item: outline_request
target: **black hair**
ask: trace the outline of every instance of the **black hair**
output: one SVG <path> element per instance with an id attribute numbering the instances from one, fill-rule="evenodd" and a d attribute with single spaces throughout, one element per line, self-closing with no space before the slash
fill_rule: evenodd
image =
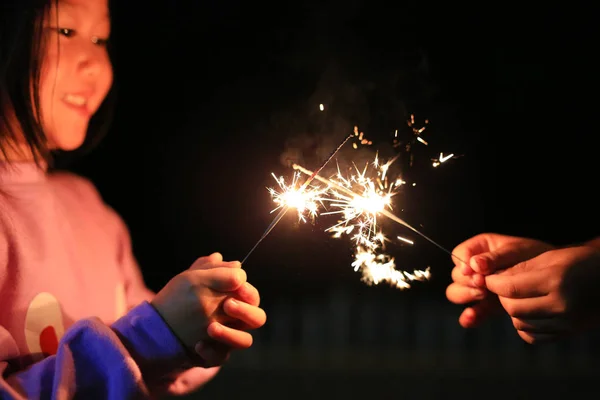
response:
<path id="1" fill-rule="evenodd" d="M 43 29 L 44 19 L 49 15 L 53 4 L 58 6 L 59 0 L 2 0 L 0 8 L 0 156 L 6 159 L 10 148 L 16 141 L 21 132 L 37 163 L 44 162 L 51 166 L 54 153 L 49 149 L 47 138 L 38 115 L 40 109 L 39 94 L 39 84 L 43 58 L 46 43 Z M 90 121 L 85 141 L 81 147 L 72 153 L 79 154 L 85 153 L 98 144 L 107 131 L 112 119 L 115 99 L 114 83 L 102 104 Z M 109 42 L 108 49 L 111 60 L 112 50 Z"/>

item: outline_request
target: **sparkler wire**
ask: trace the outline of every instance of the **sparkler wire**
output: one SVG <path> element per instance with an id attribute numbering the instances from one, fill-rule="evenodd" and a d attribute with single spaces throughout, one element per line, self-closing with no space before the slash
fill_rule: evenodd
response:
<path id="1" fill-rule="evenodd" d="M 314 179 L 320 178 L 319 173 L 331 160 L 345 144 L 348 140 L 354 136 L 354 134 L 348 135 L 328 157 L 321 165 L 318 169 L 313 172 L 308 172 L 309 177 L 299 189 L 299 193 L 303 192 Z M 284 206 L 271 222 L 262 235 L 259 239 L 247 254 L 241 262 L 242 265 L 258 246 L 274 228 L 279 222 L 283 217 L 289 209 L 289 206 Z"/>
<path id="2" fill-rule="evenodd" d="M 408 228 L 422 237 L 449 255 L 466 264 L 464 261 L 442 246 L 403 220 L 387 210 L 383 209 L 378 212 L 396 222 Z M 299 165 L 294 163 L 293 168 L 316 179 L 329 186 L 345 193 L 350 196 L 355 197 L 361 197 L 351 190 L 319 175 Z"/>

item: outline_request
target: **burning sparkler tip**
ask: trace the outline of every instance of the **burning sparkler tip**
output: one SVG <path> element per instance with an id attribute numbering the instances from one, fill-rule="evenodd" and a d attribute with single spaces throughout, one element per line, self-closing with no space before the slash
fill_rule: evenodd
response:
<path id="1" fill-rule="evenodd" d="M 279 187 L 278 189 L 269 188 L 269 192 L 277 206 L 273 211 L 280 210 L 280 215 L 292 207 L 298 214 L 298 220 L 305 222 L 307 217 L 314 220 L 317 215 L 336 214 L 341 216 L 335 224 L 324 230 L 336 238 L 348 235 L 354 243 L 355 252 L 352 268 L 363 276 L 361 280 L 370 285 L 386 282 L 392 286 L 401 289 L 409 289 L 414 281 L 424 281 L 429 279 L 431 275 L 430 268 L 408 272 L 397 267 L 395 258 L 385 253 L 386 242 L 390 242 L 381 230 L 379 219 L 384 216 L 405 226 L 442 249 L 442 247 L 392 213 L 391 199 L 406 182 L 399 177 L 390 178 L 390 166 L 399 158 L 399 154 L 384 163 L 377 151 L 373 162 L 360 167 L 353 163 L 355 168 L 348 169 L 348 174 L 341 172 L 339 164 L 336 176 L 328 179 L 319 175 L 320 171 L 344 144 L 348 140 L 352 138 L 352 147 L 357 150 L 360 145 L 373 145 L 370 139 L 355 125 L 353 130 L 320 168 L 313 172 L 304 168 L 291 159 L 285 159 L 295 170 L 292 182 L 286 183 L 283 178 L 273 175 Z M 425 145 L 429 145 L 420 135 L 425 129 L 425 125 L 419 128 L 415 126 L 415 116 L 411 114 L 408 124 L 412 131 L 412 139 L 408 142 L 394 139 L 394 148 L 404 144 L 408 150 L 417 141 Z M 434 168 L 456 156 L 440 154 L 439 158 L 432 160 Z M 414 245 L 414 241 L 397 235 L 398 245 Z M 300 174 L 310 175 L 308 179 L 301 184 Z M 318 108 L 323 112 L 326 106 L 321 103 Z M 319 182 L 319 186 L 311 184 L 313 179 Z M 320 213 L 321 206 L 328 211 Z M 394 137 L 398 137 L 398 130 L 394 131 Z M 412 152 L 409 164 L 412 166 Z M 412 182 L 411 186 L 416 186 L 416 182 Z M 273 228 L 273 222 L 267 232 Z"/>

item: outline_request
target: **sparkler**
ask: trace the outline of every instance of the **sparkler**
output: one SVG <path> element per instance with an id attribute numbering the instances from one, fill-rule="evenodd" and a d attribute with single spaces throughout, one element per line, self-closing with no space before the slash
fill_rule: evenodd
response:
<path id="1" fill-rule="evenodd" d="M 409 229 L 454 258 L 462 262 L 457 256 L 391 212 L 391 199 L 406 182 L 401 179 L 390 179 L 388 175 L 389 168 L 398 158 L 400 154 L 382 165 L 377 154 L 372 164 L 377 169 L 377 177 L 367 176 L 369 163 L 361 170 L 354 164 L 356 173 L 346 177 L 341 173 L 339 165 L 337 175 L 328 179 L 318 174 L 352 136 L 359 140 L 352 145 L 355 150 L 360 145 L 372 145 L 356 125 L 353 134 L 349 135 L 330 155 L 324 163 L 314 172 L 294 163 L 294 176 L 290 185 L 286 185 L 282 177 L 273 176 L 277 182 L 280 190 L 268 189 L 277 207 L 270 212 L 280 210 L 258 241 L 242 261 L 242 264 L 254 250 L 271 231 L 290 208 L 296 208 L 300 220 L 306 222 L 306 214 L 314 220 L 319 213 L 319 205 L 325 207 L 325 203 L 335 210 L 320 214 L 339 214 L 343 217 L 335 224 L 325 230 L 334 233 L 334 238 L 352 234 L 356 245 L 355 260 L 351 263 L 356 271 L 361 271 L 365 282 L 377 284 L 383 280 L 401 289 L 409 288 L 411 281 L 429 280 L 430 274 L 429 266 L 425 271 L 416 270 L 411 273 L 396 269 L 394 258 L 381 252 L 387 240 L 382 231 L 378 230 L 377 220 L 379 216 L 383 216 Z M 406 150 L 410 152 L 411 145 L 417 141 L 428 147 L 428 142 L 421 137 L 421 133 L 425 130 L 425 126 L 419 128 L 415 127 L 414 115 L 407 124 L 412 129 L 413 137 L 406 146 Z M 432 159 L 434 168 L 452 158 L 454 154 L 445 155 L 441 152 L 439 158 Z M 302 173 L 309 176 L 300 189 L 295 189 Z M 326 187 L 310 186 L 315 179 L 321 182 Z M 411 240 L 398 236 L 398 240 L 413 245 Z M 401 143 L 394 139 L 394 148 Z M 410 153 L 410 166 L 414 155 Z M 321 112 L 324 107 L 320 105 Z"/>
<path id="2" fill-rule="evenodd" d="M 386 178 L 387 169 L 395 161 L 397 157 L 380 166 L 380 174 L 376 182 L 366 176 L 366 168 L 361 172 L 356 168 L 358 174 L 348 178 L 343 177 L 339 171 L 335 179 L 328 179 L 316 174 L 315 178 L 329 187 L 334 194 L 335 200 L 330 200 L 331 206 L 338 207 L 340 211 L 324 213 L 321 215 L 339 213 L 343 214 L 343 220 L 325 230 L 334 232 L 334 237 L 338 238 L 345 234 L 350 234 L 356 231 L 353 237 L 357 245 L 355 259 L 352 265 L 356 271 L 361 270 L 363 280 L 369 283 L 377 284 L 382 281 L 386 281 L 401 289 L 405 289 L 410 287 L 409 281 L 430 279 L 430 268 L 423 271 L 417 270 L 412 273 L 396 269 L 394 258 L 386 254 L 376 254 L 376 250 L 384 245 L 386 239 L 382 232 L 377 230 L 377 215 L 382 215 L 408 228 L 451 256 L 462 261 L 451 252 L 387 209 L 391 207 L 391 198 L 395 193 L 394 188 L 406 183 L 399 179 L 388 185 Z M 312 176 L 313 172 L 297 164 L 293 164 L 293 169 Z M 414 244 L 409 239 L 398 237 L 403 242 Z M 358 186 L 360 193 L 353 190 L 352 186 Z M 378 165 L 377 156 L 373 164 Z"/>
<path id="3" fill-rule="evenodd" d="M 358 194 L 344 186 L 339 184 L 332 180 L 316 175 L 315 178 L 325 184 L 344 193 L 352 198 L 350 204 L 362 203 L 367 205 L 361 207 L 369 213 L 370 213 L 372 218 L 376 218 L 377 213 L 389 218 L 389 219 L 406 227 L 419 235 L 437 247 L 451 256 L 457 258 L 459 261 L 464 262 L 448 250 L 409 224 L 386 209 L 381 204 L 388 205 L 387 199 L 377 198 L 377 194 L 373 195 L 368 188 L 366 194 Z M 315 173 L 297 164 L 293 164 L 293 168 L 309 175 Z M 351 214 L 359 214 L 363 212 L 360 207 L 349 205 L 350 208 L 355 208 L 355 211 L 345 211 Z M 368 243 L 369 239 L 359 239 L 364 243 Z M 330 228 L 328 230 L 334 230 Z"/>
<path id="4" fill-rule="evenodd" d="M 298 214 L 299 220 L 306 222 L 305 214 L 308 214 L 313 220 L 318 214 L 319 204 L 323 204 L 323 201 L 327 199 L 322 197 L 328 190 L 328 188 L 322 189 L 310 185 L 303 191 L 296 189 L 298 180 L 302 174 L 299 171 L 294 174 L 292 183 L 288 185 L 285 182 L 283 177 L 278 177 L 272 174 L 278 185 L 281 191 L 271 188 L 267 188 L 274 201 L 278 206 L 270 212 L 272 213 L 282 208 L 288 207 L 296 209 Z"/>
<path id="5" fill-rule="evenodd" d="M 279 222 L 290 208 L 293 206 L 299 211 L 299 215 L 302 215 L 302 211 L 306 208 L 307 200 L 313 197 L 314 192 L 310 193 L 306 195 L 305 191 L 318 174 L 330 161 L 344 145 L 348 140 L 354 136 L 352 134 L 347 136 L 329 156 L 318 169 L 311 173 L 309 177 L 297 191 L 293 190 L 293 186 L 289 187 L 286 187 L 283 182 L 283 177 L 278 181 L 283 191 L 283 195 L 278 197 L 281 209 L 256 243 L 247 254 L 241 262 L 243 264 L 256 248 L 260 244 Z M 312 204 L 308 206 L 309 210 L 313 209 L 316 216 L 316 207 L 313 208 Z M 271 191 L 272 195 L 278 193 Z M 294 179 L 293 185 L 297 182 Z"/>

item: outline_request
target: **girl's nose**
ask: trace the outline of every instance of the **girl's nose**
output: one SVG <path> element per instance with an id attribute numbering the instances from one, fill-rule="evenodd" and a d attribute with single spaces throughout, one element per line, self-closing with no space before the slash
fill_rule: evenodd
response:
<path id="1" fill-rule="evenodd" d="M 89 42 L 81 46 L 79 62 L 80 67 L 86 76 L 94 77 L 102 73 L 103 69 L 110 69 L 110 62 L 105 48 L 95 43 L 93 38 Z"/>

